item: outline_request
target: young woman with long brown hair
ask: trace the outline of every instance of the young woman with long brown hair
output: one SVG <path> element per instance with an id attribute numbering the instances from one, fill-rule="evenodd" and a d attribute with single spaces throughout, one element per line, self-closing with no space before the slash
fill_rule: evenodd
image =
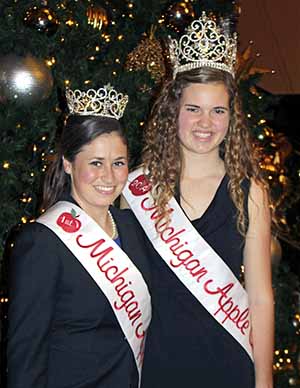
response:
<path id="1" fill-rule="evenodd" d="M 153 319 L 147 340 L 142 381 L 142 388 L 208 388 L 272 388 L 273 332 L 273 296 L 271 278 L 270 243 L 270 214 L 268 192 L 260 172 L 249 131 L 245 125 L 233 72 L 235 55 L 233 39 L 223 34 L 219 27 L 203 13 L 175 48 L 174 78 L 166 83 L 154 105 L 146 131 L 143 167 L 129 175 L 129 182 L 123 193 L 144 228 L 156 251 L 152 252 L 153 286 Z M 195 59 L 193 52 L 201 53 Z M 243 271 L 244 281 L 240 280 Z M 216 44 L 221 51 L 215 50 Z"/>

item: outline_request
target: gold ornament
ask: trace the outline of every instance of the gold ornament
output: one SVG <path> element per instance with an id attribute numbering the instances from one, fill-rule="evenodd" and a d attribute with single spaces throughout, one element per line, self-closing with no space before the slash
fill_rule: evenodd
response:
<path id="1" fill-rule="evenodd" d="M 261 75 L 269 73 L 273 73 L 272 69 L 260 67 L 255 66 L 255 63 L 258 56 L 259 58 L 259 54 L 258 54 L 254 57 L 252 53 L 252 47 L 253 43 L 251 40 L 246 48 L 241 54 L 239 52 L 237 55 L 237 59 L 235 71 L 236 73 L 236 78 L 238 82 L 242 80 L 246 80 L 247 79 L 251 76 L 257 74 L 261 74 Z M 256 95 L 256 92 L 252 93 Z"/>
<path id="2" fill-rule="evenodd" d="M 150 32 L 149 37 L 146 35 L 134 50 L 130 53 L 128 55 L 125 65 L 126 70 L 131 71 L 135 71 L 142 70 L 146 68 L 149 73 L 156 83 L 160 83 L 163 78 L 165 77 L 166 71 L 163 52 L 163 49 L 159 41 L 154 36 L 155 29 L 151 28 Z"/>
<path id="3" fill-rule="evenodd" d="M 269 126 L 264 126 L 261 131 L 260 135 L 258 136 L 259 140 L 264 141 L 262 144 L 261 151 L 263 154 L 263 161 L 267 164 L 273 163 L 273 167 L 277 171 L 284 170 L 287 157 L 292 153 L 293 149 L 291 144 L 283 133 L 275 133 L 272 128 L 268 127 Z M 263 152 L 266 144 L 267 144 L 271 150 L 266 154 Z"/>
<path id="4" fill-rule="evenodd" d="M 94 29 L 99 29 L 100 31 L 104 25 L 105 28 L 108 24 L 108 17 L 107 13 L 105 9 L 99 6 L 89 6 L 87 10 L 87 12 L 88 24 L 92 25 Z"/>

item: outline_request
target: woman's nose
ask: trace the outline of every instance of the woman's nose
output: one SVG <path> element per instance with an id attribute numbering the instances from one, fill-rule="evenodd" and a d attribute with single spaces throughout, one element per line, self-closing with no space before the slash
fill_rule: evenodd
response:
<path id="1" fill-rule="evenodd" d="M 199 116 L 198 120 L 198 124 L 199 122 L 200 127 L 205 128 L 209 128 L 211 124 L 211 119 L 209 115 L 210 114 L 203 113 Z"/>
<path id="2" fill-rule="evenodd" d="M 114 176 L 112 166 L 104 166 L 102 177 L 103 180 L 104 178 L 105 183 L 112 183 L 114 179 Z"/>

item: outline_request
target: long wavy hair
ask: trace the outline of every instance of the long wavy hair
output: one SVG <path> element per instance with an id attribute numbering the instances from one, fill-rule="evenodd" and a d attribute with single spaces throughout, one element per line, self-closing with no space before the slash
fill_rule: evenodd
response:
<path id="1" fill-rule="evenodd" d="M 57 153 L 55 159 L 49 167 L 45 177 L 43 189 L 43 199 L 42 208 L 46 210 L 58 201 L 64 192 L 70 193 L 71 187 L 71 182 L 70 175 L 65 173 L 63 165 L 63 158 L 72 163 L 75 159 L 76 155 L 81 151 L 84 146 L 88 144 L 101 135 L 116 132 L 120 137 L 125 145 L 128 146 L 126 137 L 120 124 L 116 119 L 98 116 L 89 116 L 71 115 L 67 119 L 58 143 L 56 147 Z"/>
<path id="2" fill-rule="evenodd" d="M 204 84 L 213 83 L 224 83 L 229 95 L 230 107 L 230 121 L 226 139 L 221 146 L 221 156 L 224 160 L 226 171 L 229 177 L 228 190 L 237 210 L 237 228 L 241 234 L 245 235 L 248 221 L 246 216 L 244 204 L 245 196 L 241 184 L 244 179 L 252 179 L 266 186 L 258 164 L 258 158 L 248 129 L 245 123 L 236 84 L 232 76 L 227 72 L 211 68 L 204 67 L 190 71 L 179 73 L 174 80 L 169 80 L 163 87 L 161 92 L 153 106 L 148 124 L 145 133 L 145 145 L 143 155 L 143 164 L 148 177 L 152 184 L 152 194 L 161 214 L 165 211 L 169 200 L 180 186 L 179 182 L 182 170 L 180 143 L 178 136 L 178 121 L 181 97 L 185 88 L 194 83 Z"/>

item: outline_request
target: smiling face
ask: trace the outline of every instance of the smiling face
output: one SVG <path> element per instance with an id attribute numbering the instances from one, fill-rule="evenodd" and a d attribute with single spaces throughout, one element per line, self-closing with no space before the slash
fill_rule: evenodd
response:
<path id="1" fill-rule="evenodd" d="M 66 173 L 71 175 L 71 193 L 73 197 L 83 209 L 93 218 L 97 218 L 100 212 L 107 211 L 109 206 L 120 194 L 126 182 L 128 175 L 128 156 L 127 147 L 120 136 L 115 131 L 108 134 L 103 134 L 94 139 L 92 142 L 84 146 L 81 151 L 77 154 L 73 162 L 64 159 L 64 168 Z"/>
<path id="2" fill-rule="evenodd" d="M 196 83 L 190 85 L 184 89 L 181 99 L 178 123 L 178 134 L 182 149 L 184 153 L 191 153 L 201 154 L 214 153 L 218 154 L 219 146 L 226 135 L 228 129 L 230 117 L 229 96 L 227 89 L 223 83 L 214 83 L 200 84 Z"/>

